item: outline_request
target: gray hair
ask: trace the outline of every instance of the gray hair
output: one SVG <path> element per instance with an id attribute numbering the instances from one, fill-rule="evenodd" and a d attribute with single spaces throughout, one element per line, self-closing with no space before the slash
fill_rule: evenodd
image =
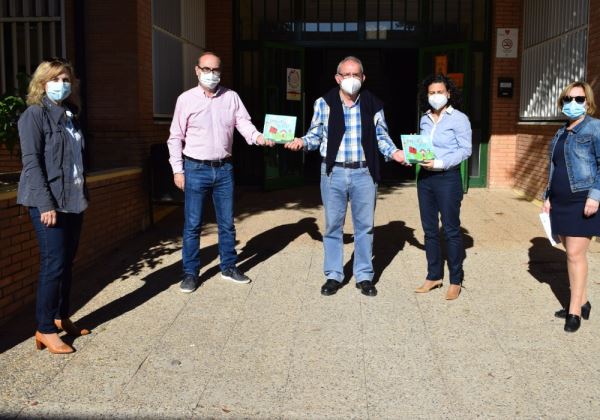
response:
<path id="1" fill-rule="evenodd" d="M 361 60 L 354 56 L 348 56 L 346 57 L 340 61 L 337 67 L 337 72 L 339 75 L 341 67 L 345 62 L 350 61 L 357 63 L 360 67 L 360 73 L 364 73 L 363 65 L 362 64 Z"/>

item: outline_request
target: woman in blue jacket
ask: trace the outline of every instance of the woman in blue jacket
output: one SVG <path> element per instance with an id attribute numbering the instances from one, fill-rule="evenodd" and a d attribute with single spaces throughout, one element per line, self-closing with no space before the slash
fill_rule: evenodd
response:
<path id="1" fill-rule="evenodd" d="M 87 207 L 83 160 L 84 141 L 76 118 L 78 98 L 72 91 L 76 84 L 74 68 L 64 59 L 51 59 L 42 62 L 37 68 L 29 85 L 27 99 L 28 107 L 19 119 L 18 125 L 23 166 L 18 189 L 17 202 L 28 208 L 37 237 L 40 251 L 40 269 L 36 303 L 36 347 L 40 350 L 47 347 L 51 353 L 73 353 L 73 348 L 62 341 L 58 334 L 61 329 L 72 336 L 89 334 L 88 330 L 76 327 L 69 318 L 69 301 L 72 265 L 78 245 L 82 224 L 83 212 Z"/>
<path id="2" fill-rule="evenodd" d="M 558 106 L 568 119 L 567 123 L 558 130 L 550 144 L 549 169 L 549 178 L 544 197 L 543 211 L 549 213 L 553 234 L 558 235 L 566 250 L 570 289 L 570 306 L 556 312 L 555 316 L 565 319 L 564 331 L 574 332 L 579 329 L 582 317 L 588 320 L 592 304 L 587 300 L 587 277 L 588 271 L 587 252 L 592 236 L 600 236 L 600 217 L 597 213 L 600 200 L 600 121 L 590 116 L 596 111 L 593 92 L 589 84 L 582 82 L 575 82 L 568 85 L 561 94 L 558 101 Z"/>

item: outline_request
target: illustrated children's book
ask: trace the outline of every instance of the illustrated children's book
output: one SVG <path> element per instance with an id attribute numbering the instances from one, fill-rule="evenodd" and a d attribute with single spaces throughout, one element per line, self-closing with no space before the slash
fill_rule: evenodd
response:
<path id="1" fill-rule="evenodd" d="M 279 143 L 284 143 L 292 141 L 295 136 L 295 131 L 297 116 L 289 116 L 270 114 L 266 114 L 265 119 L 263 133 L 264 140 L 270 140 Z"/>
<path id="2" fill-rule="evenodd" d="M 435 159 L 431 137 L 423 135 L 401 135 L 402 146 L 404 151 L 407 162 L 412 164 L 417 163 L 421 163 L 425 160 Z"/>

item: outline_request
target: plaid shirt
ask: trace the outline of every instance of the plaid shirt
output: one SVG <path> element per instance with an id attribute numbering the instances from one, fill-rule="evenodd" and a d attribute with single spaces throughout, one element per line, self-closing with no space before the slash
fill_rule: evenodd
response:
<path id="1" fill-rule="evenodd" d="M 365 155 L 362 147 L 361 138 L 360 96 L 352 106 L 347 106 L 342 102 L 343 111 L 346 130 L 339 148 L 336 158 L 336 162 L 356 162 L 365 161 Z M 305 136 L 302 137 L 307 151 L 319 149 L 322 157 L 325 158 L 327 153 L 328 123 L 330 108 L 322 97 L 315 101 L 314 108 L 314 112 L 311 124 Z M 383 109 L 375 114 L 374 119 L 375 128 L 379 151 L 385 156 L 386 160 L 390 159 L 392 154 L 398 150 L 389 135 L 387 125 L 385 121 Z"/>

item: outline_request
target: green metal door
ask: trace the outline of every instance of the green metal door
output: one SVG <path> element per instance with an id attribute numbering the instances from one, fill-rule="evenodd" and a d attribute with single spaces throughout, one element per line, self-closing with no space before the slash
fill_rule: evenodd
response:
<path id="1" fill-rule="evenodd" d="M 263 109 L 266 114 L 273 114 L 293 116 L 297 117 L 295 136 L 300 136 L 304 127 L 304 48 L 274 43 L 265 43 L 262 48 L 263 60 Z M 304 153 L 298 152 L 291 152 L 279 144 L 274 147 L 264 149 L 265 167 L 264 188 L 268 190 L 302 185 L 303 181 Z M 298 78 L 300 82 L 300 87 L 297 86 Z M 290 80 L 293 73 L 294 80 Z"/>
<path id="2" fill-rule="evenodd" d="M 462 111 L 469 115 L 470 113 L 471 74 L 470 51 L 468 44 L 455 44 L 451 45 L 439 46 L 421 48 L 419 55 L 419 79 L 420 81 L 429 75 L 434 74 L 441 73 L 445 74 L 453 80 L 463 95 Z M 463 189 L 466 192 L 469 186 L 469 170 L 468 159 L 462 162 L 460 167 Z M 416 172 L 418 178 L 419 171 L 420 167 L 417 165 Z M 419 113 L 419 119 L 422 114 L 422 109 Z"/>

